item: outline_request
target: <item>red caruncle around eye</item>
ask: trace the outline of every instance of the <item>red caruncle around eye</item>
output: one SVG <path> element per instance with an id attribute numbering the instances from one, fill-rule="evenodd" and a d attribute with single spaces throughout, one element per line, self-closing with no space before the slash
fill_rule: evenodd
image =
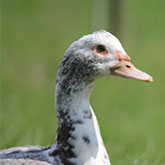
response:
<path id="1" fill-rule="evenodd" d="M 108 51 L 104 45 L 99 45 L 101 44 L 97 45 L 93 47 L 92 48 L 93 51 L 97 54 L 103 56 L 107 56 L 108 52 Z"/>

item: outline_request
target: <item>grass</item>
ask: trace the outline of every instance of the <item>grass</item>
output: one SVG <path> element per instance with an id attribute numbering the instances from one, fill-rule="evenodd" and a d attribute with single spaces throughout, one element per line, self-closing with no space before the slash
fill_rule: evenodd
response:
<path id="1" fill-rule="evenodd" d="M 1 102 L 0 147 L 1 149 L 14 146 L 31 144 L 32 145 L 47 145 L 52 144 L 55 140 L 57 125 L 57 121 L 54 106 L 54 94 L 56 73 L 63 55 L 69 44 L 81 36 L 91 32 L 92 12 L 92 2 L 87 0 L 83 1 L 77 1 L 73 0 L 62 2 L 57 1 L 33 0 L 26 1 L 16 0 L 2 0 L 2 28 L 3 32 L 2 37 L 2 75 Z M 161 0 L 142 1 L 136 0 L 132 1 L 126 0 L 123 5 L 123 31 L 122 42 L 126 50 L 131 57 L 134 64 L 141 69 L 150 73 L 154 78 L 155 82 L 151 84 L 113 77 L 106 77 L 97 81 L 92 95 L 91 102 L 99 121 L 103 138 L 113 165 L 161 165 L 165 164 L 165 121 L 164 119 L 165 113 L 164 109 L 165 105 L 164 98 L 165 89 L 164 84 L 165 80 L 164 73 L 164 63 L 165 59 L 164 50 L 165 23 L 164 19 L 165 15 L 164 9 L 165 1 Z"/>

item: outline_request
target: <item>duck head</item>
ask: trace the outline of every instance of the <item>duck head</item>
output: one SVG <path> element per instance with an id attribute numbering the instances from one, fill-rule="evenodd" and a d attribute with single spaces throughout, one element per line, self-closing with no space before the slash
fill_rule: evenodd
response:
<path id="1" fill-rule="evenodd" d="M 147 82 L 152 82 L 153 80 L 151 76 L 144 72 L 138 69 L 131 63 L 131 59 L 127 54 L 122 46 L 120 42 L 115 36 L 108 32 L 101 30 L 103 31 L 98 31 L 84 36 L 78 40 L 72 43 L 71 45 L 66 52 L 64 56 L 63 61 L 60 68 L 64 68 L 60 71 L 63 75 L 65 74 L 69 75 L 69 79 L 72 79 L 73 77 L 78 80 L 83 80 L 88 83 L 89 83 L 100 77 L 107 75 L 114 75 L 132 79 L 134 79 Z"/>

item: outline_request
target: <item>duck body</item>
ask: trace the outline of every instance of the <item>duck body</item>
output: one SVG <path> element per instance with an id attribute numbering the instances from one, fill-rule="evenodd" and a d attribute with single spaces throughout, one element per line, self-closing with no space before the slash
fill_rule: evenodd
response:
<path id="1" fill-rule="evenodd" d="M 124 77 L 146 81 L 152 81 L 152 79 L 149 75 L 134 68 L 130 62 L 130 57 L 128 56 L 117 38 L 111 34 L 105 31 L 100 31 L 87 35 L 72 43 L 66 52 L 63 59 L 58 72 L 56 84 L 56 109 L 58 121 L 58 126 L 56 143 L 48 147 L 18 147 L 0 151 L 0 158 L 3 163 L 5 159 L 8 161 L 18 159 L 39 161 L 42 163 L 47 163 L 57 165 L 110 165 L 110 161 L 103 142 L 96 116 L 90 104 L 90 96 L 96 79 L 106 75 L 118 75 Z"/>
<path id="2" fill-rule="evenodd" d="M 43 153 L 50 147 L 33 146 L 24 146 L 20 147 L 14 147 L 7 149 L 1 150 L 0 153 L 0 164 L 9 165 L 15 164 L 19 165 L 24 164 L 26 165 L 34 163 L 37 164 L 41 163 L 40 164 L 42 165 L 42 163 L 46 165 L 46 163 L 49 164 L 47 160 L 47 158 L 45 154 Z"/>

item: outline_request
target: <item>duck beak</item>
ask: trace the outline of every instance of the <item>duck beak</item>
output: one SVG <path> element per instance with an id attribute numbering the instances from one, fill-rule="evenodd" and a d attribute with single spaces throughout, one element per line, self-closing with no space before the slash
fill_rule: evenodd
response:
<path id="1" fill-rule="evenodd" d="M 148 82 L 153 82 L 153 78 L 151 76 L 144 72 L 138 69 L 128 60 L 126 61 L 127 60 L 123 60 L 119 62 L 120 63 L 111 68 L 110 69 L 111 74 L 114 75 L 124 77 L 126 78 L 138 80 Z"/>

